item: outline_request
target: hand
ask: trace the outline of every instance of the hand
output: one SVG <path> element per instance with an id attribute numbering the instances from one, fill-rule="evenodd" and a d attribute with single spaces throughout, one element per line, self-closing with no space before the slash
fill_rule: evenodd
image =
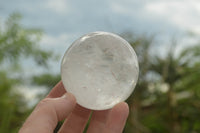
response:
<path id="1" fill-rule="evenodd" d="M 76 100 L 74 96 L 70 93 L 66 93 L 66 92 L 62 83 L 63 82 L 59 82 L 43 100 L 39 102 L 39 103 L 28 118 L 20 129 L 19 133 L 53 133 L 56 126 L 59 121 L 66 119 L 63 124 L 58 133 L 82 133 L 86 125 L 88 120 L 91 113 L 91 110 L 82 107 L 76 104 Z M 121 102 L 112 108 L 112 109 L 100 111 L 93 111 L 89 126 L 87 132 L 88 133 L 122 133 L 129 111 L 128 105 L 124 102 Z"/>

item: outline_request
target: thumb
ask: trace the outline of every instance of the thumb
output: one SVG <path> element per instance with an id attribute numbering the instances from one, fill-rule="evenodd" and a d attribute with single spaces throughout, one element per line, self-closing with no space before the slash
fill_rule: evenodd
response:
<path id="1" fill-rule="evenodd" d="M 34 132 L 41 133 L 52 133 L 54 130 L 56 126 L 58 121 L 65 119 L 72 111 L 74 108 L 76 104 L 76 101 L 74 96 L 70 93 L 65 93 L 62 97 L 56 98 L 46 98 L 39 102 L 39 103 L 36 107 L 32 113 L 26 121 L 20 130 L 19 133 L 30 133 Z"/>

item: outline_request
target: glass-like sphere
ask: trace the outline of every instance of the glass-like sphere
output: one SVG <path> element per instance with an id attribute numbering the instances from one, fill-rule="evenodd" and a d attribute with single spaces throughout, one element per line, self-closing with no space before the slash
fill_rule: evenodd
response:
<path id="1" fill-rule="evenodd" d="M 118 103 L 127 99 L 133 91 L 137 82 L 139 70 L 138 62 L 136 54 L 133 49 L 128 42 L 119 36 L 112 33 L 104 32 L 95 32 L 84 35 L 73 43 L 69 48 L 64 55 L 61 65 L 61 75 L 62 81 L 67 92 L 71 92 L 76 98 L 78 104 L 86 108 L 94 110 L 103 110 L 111 108 Z"/>

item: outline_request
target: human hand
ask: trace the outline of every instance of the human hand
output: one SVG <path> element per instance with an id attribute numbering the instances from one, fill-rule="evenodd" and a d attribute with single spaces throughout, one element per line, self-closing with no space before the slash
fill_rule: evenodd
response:
<path id="1" fill-rule="evenodd" d="M 20 129 L 19 133 L 53 133 L 56 126 L 59 121 L 66 119 L 63 124 L 58 133 L 82 133 L 88 121 L 89 117 L 91 113 L 91 110 L 82 107 L 76 104 L 76 100 L 74 96 L 70 93 L 66 93 L 66 92 L 62 83 L 63 82 L 59 82 L 43 100 L 39 102 L 39 103 L 28 118 Z M 112 109 L 100 111 L 93 111 L 89 126 L 87 132 L 88 133 L 122 133 L 129 111 L 129 107 L 125 102 L 121 102 L 112 108 Z"/>

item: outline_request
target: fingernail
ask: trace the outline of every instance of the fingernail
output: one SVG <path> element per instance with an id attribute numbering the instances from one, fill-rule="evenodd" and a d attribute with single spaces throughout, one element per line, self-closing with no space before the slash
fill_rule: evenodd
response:
<path id="1" fill-rule="evenodd" d="M 63 94 L 61 98 L 66 98 L 67 93 L 65 93 L 64 96 Z"/>
<path id="2" fill-rule="evenodd" d="M 64 94 L 61 98 L 68 99 L 76 101 L 75 96 L 71 93 L 68 92 Z"/>

